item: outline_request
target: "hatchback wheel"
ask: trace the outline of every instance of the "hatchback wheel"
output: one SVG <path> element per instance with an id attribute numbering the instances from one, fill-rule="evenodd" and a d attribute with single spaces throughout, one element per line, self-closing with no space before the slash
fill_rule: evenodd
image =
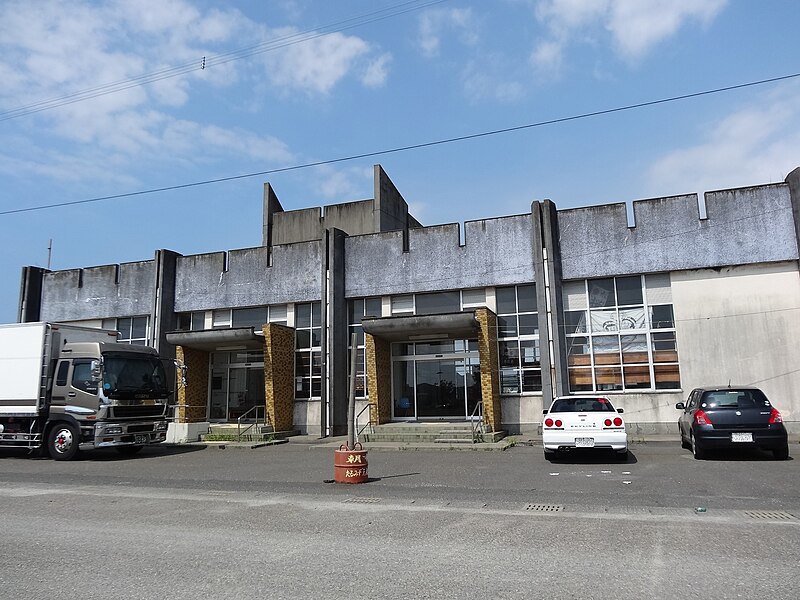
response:
<path id="1" fill-rule="evenodd" d="M 695 459 L 700 460 L 704 459 L 706 456 L 706 451 L 698 446 L 697 442 L 694 435 L 690 432 L 690 444 L 693 455 Z"/>
<path id="2" fill-rule="evenodd" d="M 773 452 L 774 458 L 777 460 L 787 460 L 789 457 L 789 453 L 788 442 L 787 444 L 779 448 L 774 449 Z"/>

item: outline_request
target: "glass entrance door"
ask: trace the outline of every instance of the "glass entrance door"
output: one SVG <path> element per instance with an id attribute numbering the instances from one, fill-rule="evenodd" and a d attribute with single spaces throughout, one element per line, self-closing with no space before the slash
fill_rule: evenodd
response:
<path id="1" fill-rule="evenodd" d="M 477 353 L 465 341 L 449 342 L 451 347 L 445 347 L 441 344 L 432 349 L 430 344 L 395 344 L 393 366 L 393 419 L 443 419 L 462 420 L 469 419 L 481 398 L 480 363 Z M 445 352 L 439 355 L 428 353 L 431 349 Z"/>
<path id="2" fill-rule="evenodd" d="M 224 422 L 236 421 L 241 416 L 247 414 L 247 420 L 254 420 L 258 417 L 263 417 L 266 408 L 263 363 L 250 363 L 236 364 L 235 359 L 239 357 L 234 353 L 215 353 L 212 357 L 212 369 L 210 381 L 209 412 L 209 419 L 213 421 Z M 247 411 L 257 406 L 264 407 L 260 410 Z M 259 355 L 251 358 L 260 358 Z"/>

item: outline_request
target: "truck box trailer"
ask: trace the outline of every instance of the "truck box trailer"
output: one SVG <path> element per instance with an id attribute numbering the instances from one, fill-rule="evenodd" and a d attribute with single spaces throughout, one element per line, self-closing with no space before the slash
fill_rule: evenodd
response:
<path id="1" fill-rule="evenodd" d="M 166 369 L 156 350 L 150 347 L 119 343 L 115 331 L 63 324 L 38 322 L 34 323 L 0 325 L 0 446 L 24 447 L 32 450 L 45 448 L 55 460 L 73 459 L 81 448 L 115 448 L 122 453 L 133 454 L 146 445 L 163 442 L 166 438 L 169 389 Z"/>

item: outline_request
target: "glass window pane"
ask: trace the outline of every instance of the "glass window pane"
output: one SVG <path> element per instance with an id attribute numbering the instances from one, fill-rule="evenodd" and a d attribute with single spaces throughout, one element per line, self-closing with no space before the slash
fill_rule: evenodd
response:
<path id="1" fill-rule="evenodd" d="M 267 322 L 267 311 L 266 307 L 254 307 L 250 308 L 233 309 L 232 313 L 232 327 L 253 327 L 257 329 L 261 329 L 263 324 Z"/>
<path id="2" fill-rule="evenodd" d="M 650 316 L 651 328 L 655 329 L 668 328 L 674 328 L 674 318 L 672 305 L 657 305 L 650 307 Z"/>
<path id="3" fill-rule="evenodd" d="M 295 356 L 296 357 L 295 372 L 295 377 L 305 377 L 311 375 L 311 354 L 307 352 L 297 352 Z"/>
<path id="4" fill-rule="evenodd" d="M 614 280 L 610 278 L 606 279 L 596 279 L 588 281 L 589 301 L 589 306 L 592 308 L 615 306 Z"/>
<path id="5" fill-rule="evenodd" d="M 594 359 L 594 365 L 616 365 L 620 364 L 620 348 L 618 336 L 594 336 L 592 340 Z"/>
<path id="6" fill-rule="evenodd" d="M 311 397 L 317 398 L 321 396 L 321 378 L 312 378 L 311 383 Z"/>
<path id="7" fill-rule="evenodd" d="M 122 318 L 117 320 L 117 325 L 116 329 L 120 332 L 120 339 L 128 340 L 131 339 L 131 318 Z"/>
<path id="8" fill-rule="evenodd" d="M 589 342 L 587 337 L 568 337 L 567 340 L 568 366 L 587 366 L 591 364 L 591 360 L 589 346 Z"/>
<path id="9" fill-rule="evenodd" d="M 612 390 L 622 390 L 622 373 L 620 367 L 601 367 L 595 369 L 595 376 L 597 388 L 599 390 L 607 391 Z"/>
<path id="10" fill-rule="evenodd" d="M 619 321 L 620 329 L 624 330 L 629 329 L 642 329 L 646 328 L 646 324 L 644 306 L 632 308 L 619 308 Z"/>
<path id="11" fill-rule="evenodd" d="M 311 305 L 307 303 L 303 304 L 299 304 L 295 305 L 295 326 L 299 328 L 311 326 Z"/>
<path id="12" fill-rule="evenodd" d="M 296 344 L 296 348 L 301 349 L 310 347 L 311 335 L 309 330 L 295 330 Z"/>
<path id="13" fill-rule="evenodd" d="M 622 359 L 623 363 L 647 363 L 649 359 L 648 354 L 647 335 L 636 335 L 634 336 L 621 336 L 620 340 L 622 352 Z"/>
<path id="14" fill-rule="evenodd" d="M 393 363 L 393 388 L 394 408 L 393 406 L 394 417 L 401 418 L 415 416 L 414 403 L 414 361 L 398 361 Z"/>
<path id="15" fill-rule="evenodd" d="M 212 314 L 212 328 L 223 328 L 230 327 L 231 323 L 231 313 L 230 309 L 222 309 L 218 310 L 214 310 Z"/>
<path id="16" fill-rule="evenodd" d="M 509 337 L 517 337 L 517 316 L 507 316 L 509 317 L 497 316 L 498 330 L 498 337 L 502 338 Z"/>
<path id="17" fill-rule="evenodd" d="M 382 317 L 382 302 L 380 296 L 375 298 L 367 298 L 365 301 L 365 306 L 364 315 L 368 317 Z"/>
<path id="18" fill-rule="evenodd" d="M 565 328 L 565 332 L 567 335 L 577 333 L 587 333 L 586 311 L 565 311 L 564 316 Z"/>
<path id="19" fill-rule="evenodd" d="M 484 306 L 486 302 L 485 297 L 485 288 L 478 289 L 464 290 L 462 292 L 462 306 L 467 307 Z"/>
<path id="20" fill-rule="evenodd" d="M 520 343 L 520 353 L 521 363 L 523 367 L 531 367 L 540 365 L 540 357 L 539 340 L 522 340 Z"/>
<path id="21" fill-rule="evenodd" d="M 591 320 L 591 332 L 609 332 L 618 331 L 617 314 L 615 309 L 606 309 L 602 310 L 593 310 L 590 312 Z"/>
<path id="22" fill-rule="evenodd" d="M 451 353 L 455 351 L 455 340 L 446 340 L 444 341 L 420 342 L 416 343 L 415 353 L 418 355 Z"/>
<path id="23" fill-rule="evenodd" d="M 658 364 L 654 365 L 655 383 L 656 381 L 655 389 L 680 389 L 680 383 L 679 368 L 677 364 Z"/>
<path id="24" fill-rule="evenodd" d="M 517 286 L 518 306 L 518 312 L 522 313 L 525 312 L 537 312 L 537 304 L 535 286 L 536 285 L 530 284 L 528 285 L 523 285 Z"/>
<path id="25" fill-rule="evenodd" d="M 321 328 L 316 327 L 311 330 L 311 343 L 312 347 L 321 347 Z"/>
<path id="26" fill-rule="evenodd" d="M 422 315 L 447 313 L 460 311 L 460 292 L 456 291 L 444 292 L 420 294 L 415 295 L 416 314 Z"/>
<path id="27" fill-rule="evenodd" d="M 519 336 L 535 335 L 539 335 L 539 324 L 537 312 L 532 314 L 522 314 L 518 316 L 519 328 Z"/>
<path id="28" fill-rule="evenodd" d="M 594 391 L 594 386 L 592 378 L 592 370 L 588 368 L 569 368 L 568 371 L 569 385 L 570 391 L 574 392 L 579 391 Z"/>
<path id="29" fill-rule="evenodd" d="M 651 388 L 650 373 L 650 368 L 646 365 L 639 366 L 625 366 L 623 370 L 625 389 Z"/>
<path id="30" fill-rule="evenodd" d="M 502 287 L 496 288 L 496 296 L 497 314 L 513 314 L 517 312 L 516 305 L 516 288 L 512 286 L 513 287 Z"/>
<path id="31" fill-rule="evenodd" d="M 501 367 L 519 367 L 519 352 L 518 341 L 501 342 L 498 343 L 499 357 L 499 362 Z"/>
<path id="32" fill-rule="evenodd" d="M 187 331 L 191 330 L 191 313 L 179 313 L 177 316 L 177 330 L 182 331 Z M 103 328 L 107 328 L 104 324 Z"/>
<path id="33" fill-rule="evenodd" d="M 391 352 L 392 356 L 408 356 L 414 354 L 414 345 L 410 343 L 392 343 L 391 348 Z"/>
<path id="34" fill-rule="evenodd" d="M 517 369 L 501 369 L 500 376 L 501 394 L 515 394 L 520 393 L 519 373 Z"/>
<path id="35" fill-rule="evenodd" d="M 134 317 L 132 320 L 132 326 L 131 339 L 141 339 L 147 337 L 147 330 L 148 316 L 141 316 L 139 317 Z"/>
<path id="36" fill-rule="evenodd" d="M 311 304 L 312 308 L 312 325 L 316 327 L 320 327 L 322 322 L 321 319 L 321 302 L 315 302 Z"/>
<path id="37" fill-rule="evenodd" d="M 364 299 L 357 299 L 353 300 L 348 300 L 348 324 L 352 325 L 356 324 L 360 324 L 363 316 L 364 303 Z"/>
<path id="38" fill-rule="evenodd" d="M 201 331 L 205 329 L 205 311 L 196 311 L 191 313 L 191 331 Z"/>
<path id="39" fill-rule="evenodd" d="M 641 276 L 632 276 L 630 277 L 620 277 L 616 278 L 617 301 L 618 306 L 627 305 L 644 304 L 643 298 Z"/>
<path id="40" fill-rule="evenodd" d="M 413 312 L 414 304 L 413 295 L 401 295 L 399 296 L 393 296 L 391 299 L 392 314 L 405 313 Z"/>
<path id="41" fill-rule="evenodd" d="M 287 305 L 275 305 L 269 307 L 268 316 L 270 322 L 285 324 L 287 321 Z"/>
<path id="42" fill-rule="evenodd" d="M 311 352 L 311 372 L 312 376 L 321 376 L 322 371 L 322 367 L 321 352 Z"/>
<path id="43" fill-rule="evenodd" d="M 652 334 L 653 359 L 655 363 L 668 362 L 677 362 L 678 358 L 676 348 L 675 332 L 659 332 Z"/>
<path id="44" fill-rule="evenodd" d="M 536 369 L 534 370 L 524 370 L 522 374 L 522 392 L 534 392 L 542 390 L 542 381 L 541 370 Z"/>

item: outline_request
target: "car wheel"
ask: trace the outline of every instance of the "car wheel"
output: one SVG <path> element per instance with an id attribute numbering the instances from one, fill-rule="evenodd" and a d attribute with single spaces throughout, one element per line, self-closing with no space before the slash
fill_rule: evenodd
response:
<path id="1" fill-rule="evenodd" d="M 122 446 L 116 447 L 116 450 L 119 454 L 128 456 L 136 454 L 142 450 L 144 446 L 138 445 L 140 446 Z"/>
<path id="2" fill-rule="evenodd" d="M 68 423 L 58 423 L 50 429 L 47 439 L 47 448 L 50 455 L 54 460 L 61 461 L 74 459 L 77 454 L 79 449 L 80 435 L 79 429 L 73 425 Z"/>
<path id="3" fill-rule="evenodd" d="M 691 449 L 691 445 L 686 439 L 681 428 L 679 427 L 679 431 L 681 447 L 685 449 Z"/>
<path id="4" fill-rule="evenodd" d="M 779 448 L 774 449 L 773 452 L 774 458 L 777 460 L 787 460 L 789 457 L 789 453 L 788 442 L 787 444 Z"/>
<path id="5" fill-rule="evenodd" d="M 696 440 L 694 435 L 690 431 L 690 444 L 693 455 L 696 460 L 703 460 L 706 456 L 705 450 L 699 447 Z"/>

